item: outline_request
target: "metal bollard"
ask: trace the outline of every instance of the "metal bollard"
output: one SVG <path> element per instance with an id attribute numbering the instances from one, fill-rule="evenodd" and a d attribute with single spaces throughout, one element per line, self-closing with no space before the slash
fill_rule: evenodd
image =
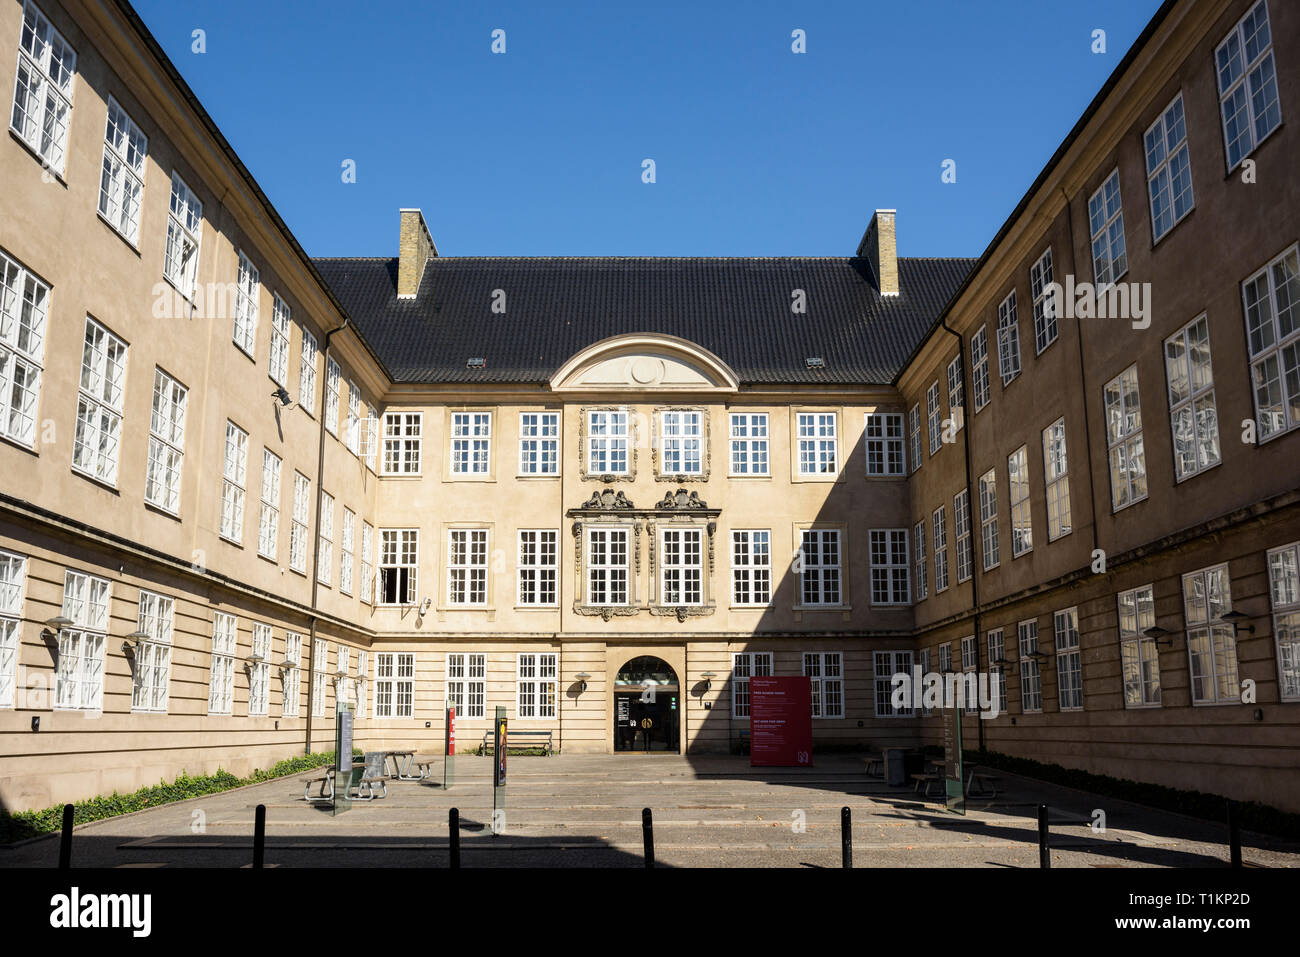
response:
<path id="1" fill-rule="evenodd" d="M 460 869 L 460 838 L 459 834 L 460 828 L 458 808 L 453 807 L 449 811 L 449 868 L 454 869 Z"/>
<path id="2" fill-rule="evenodd" d="M 1040 803 L 1038 810 L 1038 831 L 1040 868 L 1051 869 L 1049 842 L 1048 806 Z"/>
<path id="3" fill-rule="evenodd" d="M 851 809 L 847 805 L 841 809 L 842 867 L 849 870 L 853 867 L 852 852 L 852 836 Z"/>
<path id="4" fill-rule="evenodd" d="M 265 845 L 266 808 L 262 803 L 256 806 L 255 815 L 253 869 L 264 869 Z"/>
<path id="5" fill-rule="evenodd" d="M 62 870 L 70 869 L 71 864 L 72 841 L 74 822 L 74 806 L 70 803 L 65 805 L 63 809 L 58 868 Z"/>
<path id="6" fill-rule="evenodd" d="M 1241 869 L 1243 865 L 1240 830 L 1236 812 L 1236 802 L 1232 800 L 1227 800 L 1227 820 L 1230 850 L 1230 866 L 1235 869 Z"/>
<path id="7" fill-rule="evenodd" d="M 651 809 L 647 807 L 642 810 L 642 819 L 644 846 L 645 868 L 651 868 L 655 867 L 654 854 L 653 826 Z"/>

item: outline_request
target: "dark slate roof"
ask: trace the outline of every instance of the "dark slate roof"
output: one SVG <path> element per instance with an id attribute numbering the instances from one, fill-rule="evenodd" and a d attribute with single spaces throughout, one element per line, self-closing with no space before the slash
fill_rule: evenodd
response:
<path id="1" fill-rule="evenodd" d="M 396 258 L 328 258 L 313 261 L 364 337 L 400 383 L 545 383 L 568 358 L 595 342 L 620 334 L 655 333 L 685 338 L 717 354 L 746 383 L 888 384 L 937 318 L 974 263 L 973 259 L 900 258 L 900 296 L 881 298 L 868 261 L 862 258 L 553 258 L 455 257 L 431 259 L 415 299 L 399 300 L 396 295 Z M 793 289 L 806 290 L 807 314 L 791 313 Z M 506 291 L 506 314 L 490 311 L 495 289 Z M 808 369 L 808 357 L 822 357 L 824 369 Z M 466 368 L 471 356 L 486 360 L 482 369 Z"/>

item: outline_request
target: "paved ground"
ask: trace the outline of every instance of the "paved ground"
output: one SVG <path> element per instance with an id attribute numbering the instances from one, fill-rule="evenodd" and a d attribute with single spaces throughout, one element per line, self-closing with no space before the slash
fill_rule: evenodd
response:
<path id="1" fill-rule="evenodd" d="M 656 860 L 663 867 L 840 867 L 840 807 L 852 808 L 854 865 L 861 867 L 1038 867 L 1036 808 L 1042 802 L 1051 807 L 1053 867 L 1218 867 L 1227 865 L 1226 828 L 999 772 L 997 799 L 972 802 L 965 818 L 944 811 L 940 803 L 866 777 L 861 756 L 819 756 L 817 768 L 752 770 L 744 757 L 655 755 L 511 757 L 503 834 L 492 836 L 491 758 L 457 756 L 455 785 L 446 791 L 437 783 L 390 782 L 388 796 L 336 816 L 304 802 L 299 776 L 78 827 L 73 866 L 128 867 L 202 866 L 240 867 L 251 861 L 254 807 L 267 805 L 267 866 L 447 866 L 447 809 L 457 806 L 461 817 L 462 867 L 642 867 L 641 809 L 653 807 Z M 1300 845 L 1245 833 L 1246 865 L 1300 867 Z M 0 851 L 0 867 L 54 866 L 58 844 L 55 837 Z M 1098 807 L 1107 814 L 1104 834 L 1088 826 Z"/>

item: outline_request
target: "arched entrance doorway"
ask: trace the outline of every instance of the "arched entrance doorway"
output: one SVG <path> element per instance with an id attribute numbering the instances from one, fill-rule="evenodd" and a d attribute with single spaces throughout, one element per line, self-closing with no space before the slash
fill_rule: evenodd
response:
<path id="1" fill-rule="evenodd" d="M 646 655 L 629 659 L 617 673 L 614 689 L 614 751 L 680 752 L 680 691 L 677 675 L 671 666 L 661 658 Z"/>

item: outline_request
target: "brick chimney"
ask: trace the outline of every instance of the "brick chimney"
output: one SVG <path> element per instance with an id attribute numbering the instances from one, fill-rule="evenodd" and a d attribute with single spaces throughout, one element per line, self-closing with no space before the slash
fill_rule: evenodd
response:
<path id="1" fill-rule="evenodd" d="M 420 209 L 400 209 L 399 262 L 397 284 L 398 298 L 413 298 L 417 295 L 424 270 L 429 258 L 437 257 L 438 253 Z"/>
<path id="2" fill-rule="evenodd" d="M 899 292 L 895 229 L 896 219 L 896 209 L 877 209 L 874 214 L 858 248 L 857 256 L 868 258 L 879 285 L 881 296 L 897 296 Z"/>

